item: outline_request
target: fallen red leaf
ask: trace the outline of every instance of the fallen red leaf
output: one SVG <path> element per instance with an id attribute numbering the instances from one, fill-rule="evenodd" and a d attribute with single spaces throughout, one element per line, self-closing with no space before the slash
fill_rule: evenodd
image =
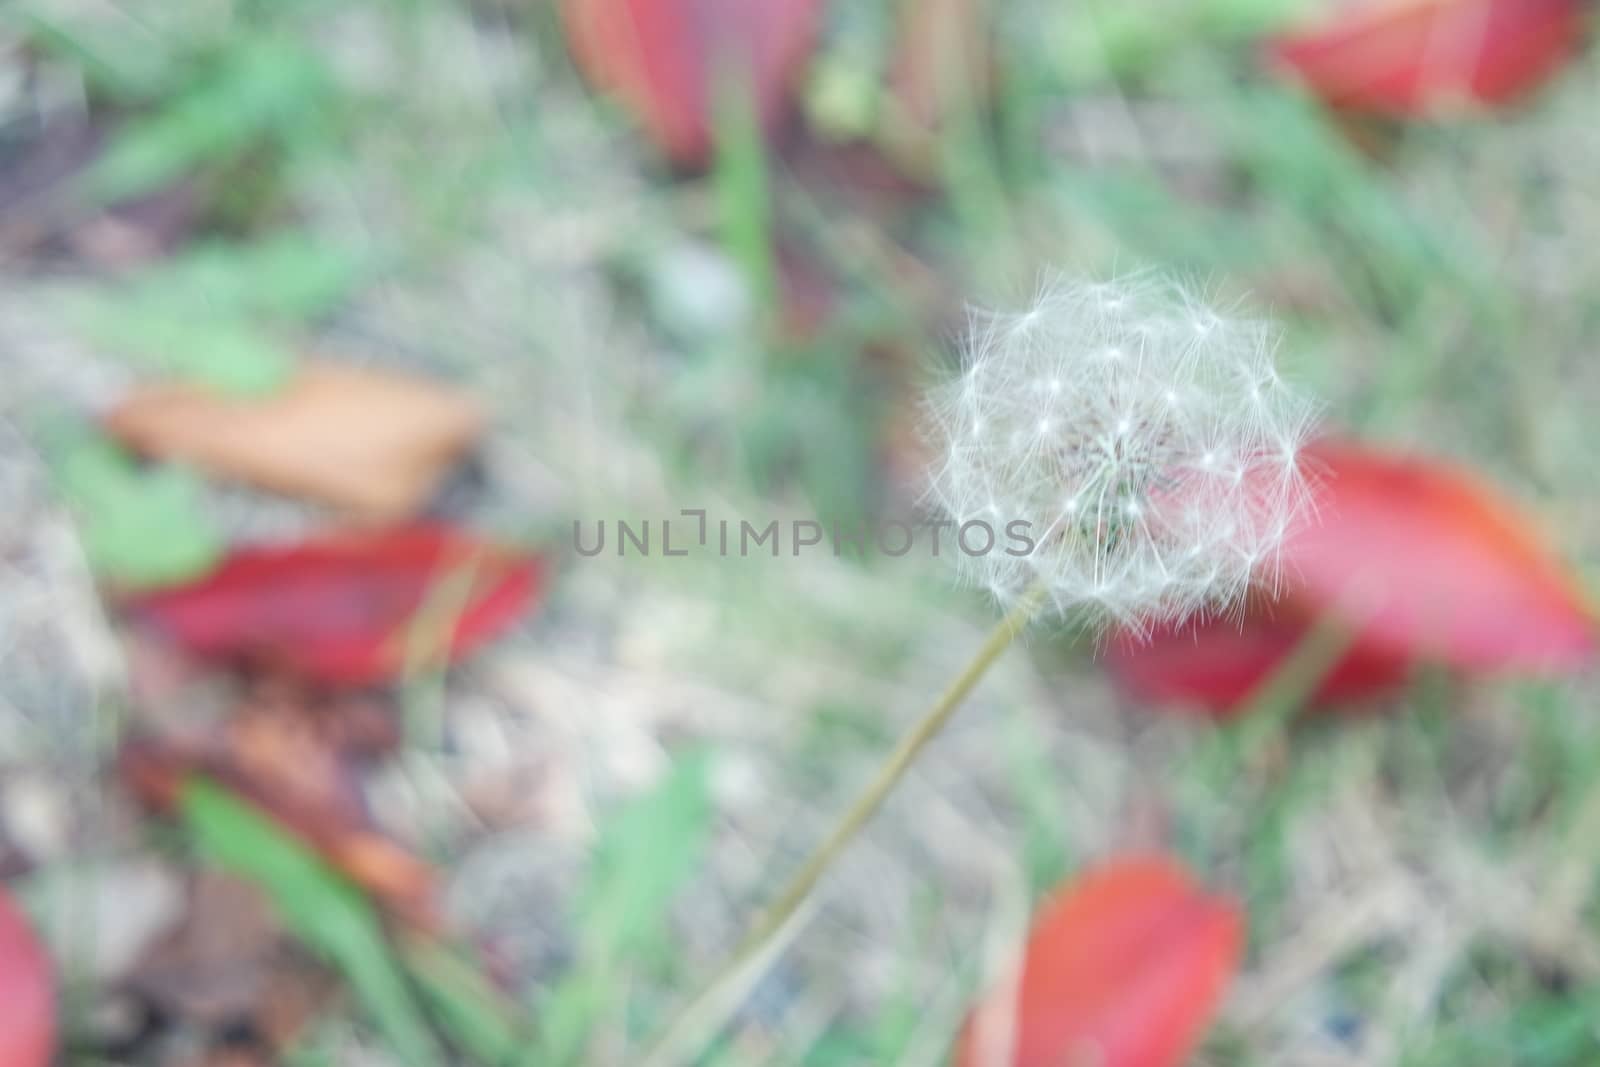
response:
<path id="1" fill-rule="evenodd" d="M 56 1015 L 53 966 L 27 919 L 4 892 L 0 890 L 0 1062 L 7 1067 L 46 1067 L 51 1062 L 55 1047 Z"/>
<path id="2" fill-rule="evenodd" d="M 1315 694 L 1316 704 L 1367 695 L 1398 684 L 1416 663 L 1433 662 L 1473 672 L 1574 670 L 1591 662 L 1596 650 L 1595 616 L 1582 590 L 1517 510 L 1466 472 L 1428 459 L 1388 453 L 1347 441 L 1323 440 L 1307 451 L 1307 462 L 1316 473 L 1316 518 L 1292 536 L 1283 551 L 1284 584 L 1276 604 L 1254 606 L 1244 621 L 1220 619 L 1156 631 L 1147 642 L 1122 634 L 1107 647 L 1107 664 L 1131 691 L 1152 700 L 1192 701 L 1214 709 L 1228 708 L 1268 676 L 1304 635 L 1310 620 L 1332 614 L 1351 629 L 1354 640 Z"/>
<path id="3" fill-rule="evenodd" d="M 973 1010 L 958 1040 L 957 1067 L 1056 1067 L 1078 1063 L 1107 1067 L 1169 1067 L 1183 1062 L 1200 1039 L 1237 966 L 1242 944 L 1242 916 L 1232 901 L 1210 894 L 1172 860 L 1155 855 L 1116 858 L 1066 884 L 1037 914 L 1014 982 L 1004 980 Z"/>
<path id="4" fill-rule="evenodd" d="M 1334 107 L 1395 117 L 1425 117 L 1474 106 L 1504 105 L 1544 81 L 1572 54 L 1583 34 L 1584 5 L 1578 0 L 1361 0 L 1334 9 L 1320 22 L 1274 40 L 1268 55 Z"/>
<path id="5" fill-rule="evenodd" d="M 245 663 L 332 685 L 367 685 L 393 680 L 412 666 L 456 661 L 507 628 L 538 593 L 543 571 L 540 559 L 486 543 L 471 535 L 442 525 L 416 525 L 328 536 L 284 546 L 248 547 L 236 550 L 209 576 L 187 585 L 133 595 L 125 604 L 132 616 L 157 628 L 195 656 Z"/>
<path id="6" fill-rule="evenodd" d="M 1384 452 L 1350 442 L 1326 440 L 1308 451 L 1308 461 L 1321 471 L 1317 518 L 1292 537 L 1284 553 L 1290 596 L 1310 616 L 1332 611 L 1351 621 L 1364 645 L 1414 660 L 1432 660 L 1470 670 L 1568 671 L 1588 664 L 1596 650 L 1595 615 L 1579 585 L 1519 511 L 1466 471 L 1424 458 Z"/>
<path id="7" fill-rule="evenodd" d="M 1311 628 L 1307 623 L 1258 611 L 1243 618 L 1211 618 L 1175 626 L 1163 626 L 1142 634 L 1116 634 L 1104 649 L 1102 662 L 1130 694 L 1144 702 L 1186 705 L 1218 715 L 1243 710 L 1244 702 L 1300 644 Z M 1345 651 L 1307 699 L 1315 707 L 1372 697 L 1399 687 L 1411 673 L 1408 660 L 1357 643 Z"/>
<path id="8" fill-rule="evenodd" d="M 782 117 L 794 73 L 809 54 L 822 8 L 822 0 L 565 0 L 565 25 L 574 58 L 596 84 L 618 97 L 672 161 L 687 166 L 704 165 L 712 144 L 718 79 L 725 73 L 733 85 L 741 77 L 762 123 L 770 129 Z"/>

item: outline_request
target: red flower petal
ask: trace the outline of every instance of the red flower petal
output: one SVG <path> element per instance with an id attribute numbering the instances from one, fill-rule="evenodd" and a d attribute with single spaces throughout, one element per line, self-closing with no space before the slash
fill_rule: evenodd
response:
<path id="1" fill-rule="evenodd" d="M 1333 106 L 1399 117 L 1432 115 L 1468 104 L 1498 106 L 1542 83 L 1573 52 L 1584 30 L 1581 0 L 1363 0 L 1336 10 L 1322 23 L 1274 41 L 1269 54 Z"/>
<path id="2" fill-rule="evenodd" d="M 249 547 L 234 551 L 215 572 L 191 584 L 137 595 L 127 603 L 132 615 L 154 625 L 196 656 L 246 662 L 329 684 L 366 685 L 394 679 L 407 668 L 412 643 L 432 625 L 449 628 L 431 640 L 441 657 L 452 663 L 504 630 L 538 593 L 543 566 L 536 557 L 517 554 L 442 525 L 416 525 L 338 535 L 285 546 Z"/>
<path id="3" fill-rule="evenodd" d="M 1389 454 L 1349 442 L 1323 441 L 1307 452 L 1309 461 L 1322 470 L 1318 518 L 1293 537 L 1283 553 L 1291 598 L 1307 616 L 1332 611 L 1350 620 L 1363 645 L 1395 655 L 1476 670 L 1571 670 L 1585 665 L 1595 653 L 1594 614 L 1574 580 L 1518 511 L 1464 471 L 1423 458 Z"/>
<path id="4" fill-rule="evenodd" d="M 676 162 L 690 166 L 703 165 L 711 147 L 717 78 L 725 71 L 731 78 L 744 77 L 761 121 L 771 127 L 782 113 L 792 76 L 809 53 L 822 7 L 821 0 L 566 0 L 565 23 L 574 58 L 594 82 L 614 94 L 635 115 L 666 154 Z"/>
<path id="5" fill-rule="evenodd" d="M 1093 1063 L 1100 1067 L 1169 1067 L 1183 1062 L 1197 1044 L 1237 966 L 1242 940 L 1242 917 L 1231 901 L 1208 894 L 1182 867 L 1160 856 L 1132 856 L 1113 860 L 1068 884 L 1040 910 L 1030 933 L 1016 984 L 1002 983 L 970 1016 L 959 1040 L 958 1066 L 1059 1067 L 1064 1064 Z M 1009 1046 L 1009 1058 L 995 1058 Z"/>
<path id="6" fill-rule="evenodd" d="M 1156 703 L 1188 704 L 1217 715 L 1241 709 L 1243 701 L 1296 649 L 1309 630 L 1307 623 L 1254 613 L 1244 619 L 1212 618 L 1175 627 L 1160 627 L 1146 635 L 1119 634 L 1112 638 L 1103 653 L 1103 663 L 1124 688 L 1140 700 Z M 1358 644 L 1348 649 L 1324 677 L 1308 701 L 1319 706 L 1369 697 L 1395 689 L 1405 681 L 1411 667 L 1405 658 Z"/>
<path id="7" fill-rule="evenodd" d="M 48 1067 L 54 1054 L 56 1021 L 53 966 L 26 918 L 4 893 L 0 890 L 0 1062 L 7 1067 Z"/>

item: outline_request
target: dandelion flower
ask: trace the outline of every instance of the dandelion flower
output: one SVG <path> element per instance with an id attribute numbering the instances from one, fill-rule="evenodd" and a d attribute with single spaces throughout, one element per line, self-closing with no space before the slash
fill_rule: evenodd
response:
<path id="1" fill-rule="evenodd" d="M 1309 494 L 1300 454 L 1314 426 L 1315 406 L 1281 379 L 1273 363 L 1277 332 L 1267 323 L 1221 314 L 1173 283 L 1140 277 L 1096 283 L 1056 280 L 1044 285 L 1031 307 L 1020 313 L 977 316 L 965 369 L 929 397 L 929 429 L 943 458 L 932 474 L 931 499 L 953 522 L 1025 531 L 1032 550 L 1004 539 L 984 554 L 956 553 L 969 577 L 1006 603 L 1037 587 L 1059 613 L 1086 612 L 1101 620 L 1130 623 L 1172 620 L 1237 604 L 1252 580 L 1276 581 L 1280 547 L 1308 507 Z"/>

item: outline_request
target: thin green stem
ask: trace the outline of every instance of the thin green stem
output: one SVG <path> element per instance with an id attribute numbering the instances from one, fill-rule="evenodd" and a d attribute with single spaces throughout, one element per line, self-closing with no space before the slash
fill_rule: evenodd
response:
<path id="1" fill-rule="evenodd" d="M 1324 614 L 1314 622 L 1289 653 L 1241 701 L 1237 715 L 1192 757 L 1200 780 L 1220 790 L 1282 735 L 1289 724 L 1303 709 L 1330 672 L 1350 648 L 1357 634 L 1338 615 Z"/>
<path id="2" fill-rule="evenodd" d="M 769 944 L 789 927 L 820 880 L 885 800 L 930 741 L 938 735 L 973 688 L 1037 613 L 1045 597 L 1042 588 L 1031 589 L 995 627 L 970 662 L 890 752 L 873 777 L 823 841 L 745 935 L 726 962 L 655 1043 L 642 1062 L 650 1067 L 663 1067 L 674 1062 L 697 1031 L 704 1036 L 716 1031 L 738 1003 L 726 991 L 753 984 L 752 967 L 770 958 Z M 723 1012 L 706 1010 L 720 1006 Z"/>

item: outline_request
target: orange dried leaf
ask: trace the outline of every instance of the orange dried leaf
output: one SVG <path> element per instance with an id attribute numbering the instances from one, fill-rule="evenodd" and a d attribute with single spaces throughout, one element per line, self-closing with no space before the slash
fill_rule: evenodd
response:
<path id="1" fill-rule="evenodd" d="M 970 1016 L 959 1039 L 957 1067 L 1059 1067 L 1064 1064 L 1093 1063 L 1100 1067 L 1173 1067 L 1184 1062 L 1202 1036 L 1237 966 L 1242 944 L 1242 917 L 1234 903 L 1209 893 L 1172 860 L 1158 856 L 1126 856 L 1111 860 L 1068 883 L 1038 912 L 1014 980 L 1001 982 Z"/>
<path id="2" fill-rule="evenodd" d="M 286 388 L 266 396 L 231 395 L 187 383 L 138 389 L 105 420 L 109 433 L 133 449 L 160 458 L 182 460 L 215 475 L 324 503 L 369 520 L 399 519 L 419 512 L 448 470 L 475 441 L 482 427 L 482 414 L 468 397 L 427 380 L 364 368 L 313 362 L 299 368 Z"/>
<path id="3" fill-rule="evenodd" d="M 302 695 L 286 689 L 246 701 L 219 727 L 193 729 L 183 734 L 141 738 L 125 743 L 119 755 L 119 770 L 130 789 L 147 805 L 166 814 L 175 810 L 183 783 L 195 775 L 207 775 L 240 796 L 319 852 L 325 860 L 372 896 L 387 912 L 425 929 L 437 924 L 434 870 L 378 831 L 367 808 L 357 763 L 369 737 L 351 737 L 340 721 L 351 717 L 349 701 L 309 704 Z"/>

